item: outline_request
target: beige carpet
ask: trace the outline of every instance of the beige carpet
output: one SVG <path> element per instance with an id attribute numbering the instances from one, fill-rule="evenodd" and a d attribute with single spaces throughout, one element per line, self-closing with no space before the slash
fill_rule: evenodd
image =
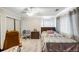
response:
<path id="1" fill-rule="evenodd" d="M 41 52 L 42 51 L 41 48 L 41 40 L 39 39 L 30 39 L 24 40 L 23 38 L 22 42 L 22 46 L 23 44 L 21 51 L 22 52 Z"/>
<path id="2" fill-rule="evenodd" d="M 41 46 L 41 40 L 39 39 L 25 39 L 27 40 L 23 39 L 22 40 L 22 45 L 21 52 L 41 52 L 42 51 Z M 2 52 L 17 52 L 17 50 L 18 46 L 15 46 L 11 48 L 4 51 Z"/>

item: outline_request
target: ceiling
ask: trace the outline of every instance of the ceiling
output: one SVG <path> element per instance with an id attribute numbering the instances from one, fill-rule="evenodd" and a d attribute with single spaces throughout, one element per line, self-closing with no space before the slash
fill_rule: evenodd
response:
<path id="1" fill-rule="evenodd" d="M 33 14 L 33 16 L 55 16 L 60 12 L 66 8 L 64 7 L 30 7 L 31 8 L 32 10 L 33 11 L 29 13 Z M 3 7 L 10 10 L 19 14 L 23 14 L 27 15 L 26 12 L 27 14 L 27 10 L 29 7 L 7 7 Z"/>
<path id="2" fill-rule="evenodd" d="M 12 11 L 19 14 L 26 8 L 24 7 L 2 7 L 4 8 Z"/>

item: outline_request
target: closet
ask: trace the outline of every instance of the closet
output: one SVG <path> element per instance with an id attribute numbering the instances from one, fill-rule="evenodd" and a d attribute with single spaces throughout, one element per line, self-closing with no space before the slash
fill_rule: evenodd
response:
<path id="1" fill-rule="evenodd" d="M 15 30 L 15 19 L 8 17 L 6 17 L 6 31 L 11 31 Z"/>
<path id="2" fill-rule="evenodd" d="M 0 51 L 1 49 L 1 16 L 0 18 Z"/>

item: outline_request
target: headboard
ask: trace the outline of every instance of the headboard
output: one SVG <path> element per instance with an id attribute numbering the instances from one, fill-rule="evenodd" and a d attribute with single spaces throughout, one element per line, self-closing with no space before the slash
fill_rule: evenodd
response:
<path id="1" fill-rule="evenodd" d="M 55 28 L 56 27 L 41 27 L 41 33 L 44 31 L 51 30 L 56 31 Z"/>

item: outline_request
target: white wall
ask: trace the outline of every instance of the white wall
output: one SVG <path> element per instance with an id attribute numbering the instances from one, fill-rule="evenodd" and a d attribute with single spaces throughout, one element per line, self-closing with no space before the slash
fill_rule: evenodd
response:
<path id="1" fill-rule="evenodd" d="M 40 32 L 41 32 L 41 28 L 42 26 L 47 27 L 49 27 L 47 26 L 51 27 L 51 23 L 50 25 L 49 23 L 44 25 L 42 24 L 42 20 L 46 21 L 45 20 L 43 17 L 44 16 L 28 16 L 24 18 L 21 20 L 21 32 L 24 30 L 28 30 L 28 29 L 32 31 L 35 29 L 36 29 Z M 51 21 L 52 24 L 53 22 L 52 27 L 54 27 L 56 26 L 56 22 L 54 18 L 50 18 L 52 19 L 48 21 Z"/>
<path id="2" fill-rule="evenodd" d="M 8 16 L 13 18 L 20 19 L 18 15 L 16 13 L 4 8 L 0 8 L 0 13 L 1 17 L 0 21 L 1 19 L 1 50 L 3 48 L 3 44 L 5 39 L 6 30 L 7 30 L 6 22 L 7 18 L 6 17 Z"/>
<path id="3" fill-rule="evenodd" d="M 1 17 L 1 50 L 3 47 L 4 39 L 5 39 L 6 27 L 6 20 L 4 16 L 2 14 Z"/>
<path id="4" fill-rule="evenodd" d="M 37 17 L 33 16 L 34 17 L 30 16 L 32 17 L 28 16 L 30 17 L 26 17 L 22 20 L 21 21 L 21 31 L 25 30 L 29 30 L 34 31 L 32 30 L 37 29 L 39 32 L 41 30 L 40 25 L 41 27 L 41 17 Z"/>

